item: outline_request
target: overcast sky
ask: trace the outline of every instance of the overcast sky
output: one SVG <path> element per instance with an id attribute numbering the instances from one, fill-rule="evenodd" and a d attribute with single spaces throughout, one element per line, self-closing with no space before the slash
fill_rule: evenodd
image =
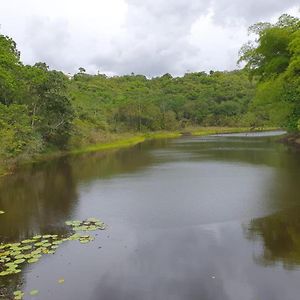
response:
<path id="1" fill-rule="evenodd" d="M 110 75 L 135 73 L 153 76 L 169 73 L 173 75 L 181 75 L 189 71 L 229 70 L 235 69 L 239 47 L 248 40 L 247 31 L 248 26 L 258 21 L 273 21 L 283 13 L 289 13 L 299 17 L 299 0 L 83 0 L 1 0 L 0 17 L 1 33 L 11 36 L 17 43 L 23 62 L 29 64 L 39 61 L 45 62 L 53 68 L 73 73 L 81 66 L 91 73 L 99 71 Z"/>

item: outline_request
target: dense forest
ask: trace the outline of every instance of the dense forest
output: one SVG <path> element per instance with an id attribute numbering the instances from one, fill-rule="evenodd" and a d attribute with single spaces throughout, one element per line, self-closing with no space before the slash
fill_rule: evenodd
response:
<path id="1" fill-rule="evenodd" d="M 257 39 L 243 46 L 240 55 L 240 62 L 245 62 L 244 69 L 228 72 L 188 73 L 181 77 L 172 77 L 169 73 L 160 77 L 148 78 L 142 75 L 129 75 L 109 77 L 103 74 L 91 75 L 86 73 L 84 68 L 80 68 L 78 73 L 71 77 L 59 71 L 52 70 L 44 63 L 37 63 L 33 66 L 25 65 L 20 61 L 20 54 L 14 41 L 8 37 L 0 34 L 0 160 L 5 161 L 17 159 L 21 160 L 39 153 L 70 149 L 93 143 L 98 143 L 111 135 L 131 132 L 174 131 L 197 126 L 237 126 L 254 128 L 260 126 L 280 126 L 296 132 L 300 127 L 300 19 L 283 14 L 276 24 L 260 23 L 250 26 L 250 32 L 257 34 Z"/>

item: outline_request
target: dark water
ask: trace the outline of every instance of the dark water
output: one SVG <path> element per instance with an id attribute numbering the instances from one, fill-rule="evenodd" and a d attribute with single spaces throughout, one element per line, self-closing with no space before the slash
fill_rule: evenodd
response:
<path id="1" fill-rule="evenodd" d="M 245 135 L 241 134 L 198 138 L 188 137 L 172 140 L 160 140 L 147 142 L 125 150 L 59 159 L 51 162 L 27 167 L 13 175 L 0 180 L 0 210 L 7 212 L 0 216 L 0 241 L 4 242 L 21 240 L 39 233 L 57 232 L 62 233 L 66 230 L 64 221 L 92 217 L 100 218 L 109 226 L 107 230 L 99 232 L 94 242 L 84 245 L 77 242 L 65 242 L 55 254 L 43 257 L 38 263 L 25 266 L 22 272 L 9 280 L 0 279 L 0 286 L 13 286 L 22 282 L 22 290 L 38 289 L 41 293 L 34 299 L 111 300 L 175 300 L 179 299 L 218 300 L 299 300 L 300 283 L 300 153 L 294 152 L 275 142 L 269 134 Z M 59 286 L 57 279 L 65 277 L 65 283 Z"/>

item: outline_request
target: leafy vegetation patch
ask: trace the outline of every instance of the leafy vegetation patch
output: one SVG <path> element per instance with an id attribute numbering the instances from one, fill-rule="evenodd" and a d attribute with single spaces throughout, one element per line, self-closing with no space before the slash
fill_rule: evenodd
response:
<path id="1" fill-rule="evenodd" d="M 84 234 L 83 232 L 89 232 L 99 230 L 104 230 L 107 226 L 102 222 L 95 218 L 89 218 L 83 221 L 66 221 L 65 224 L 71 228 L 71 234 L 67 236 L 59 236 L 56 234 L 37 235 L 19 242 L 2 244 L 0 246 L 0 276 L 8 276 L 20 273 L 22 270 L 22 266 L 38 262 L 42 257 L 44 255 L 50 255 L 55 253 L 61 244 L 67 241 L 78 241 L 83 244 L 89 243 L 94 240 L 94 237 L 88 234 Z M 18 300 L 23 298 L 24 294 L 22 291 L 14 291 L 14 299 Z M 29 295 L 33 296 L 38 294 L 38 290 L 32 290 Z M 64 279 L 62 278 L 57 281 L 61 284 L 64 283 Z"/>

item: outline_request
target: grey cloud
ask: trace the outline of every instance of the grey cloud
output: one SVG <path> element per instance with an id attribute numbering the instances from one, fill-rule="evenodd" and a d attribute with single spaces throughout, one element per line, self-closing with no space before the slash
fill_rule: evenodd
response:
<path id="1" fill-rule="evenodd" d="M 258 21 L 267 20 L 276 14 L 284 13 L 288 9 L 298 4 L 298 0 L 247 0 L 173 0 L 172 2 L 163 0 L 127 0 L 127 15 L 122 27 L 118 32 L 114 32 L 106 38 L 98 34 L 97 27 L 93 26 L 93 31 L 77 33 L 64 17 L 56 18 L 35 17 L 30 19 L 27 25 L 27 36 L 25 46 L 31 49 L 32 61 L 45 61 L 53 68 L 61 69 L 67 72 L 75 72 L 79 66 L 83 66 L 90 72 L 105 72 L 111 74 L 128 74 L 132 72 L 149 76 L 161 75 L 168 72 L 174 75 L 181 75 L 189 70 L 194 71 L 217 69 L 235 69 L 238 49 L 247 38 L 246 29 L 248 25 Z M 223 45 L 217 44 L 219 50 L 211 41 L 220 39 L 221 30 L 206 36 L 206 40 L 201 39 L 200 35 L 194 34 L 191 42 L 191 32 L 194 25 L 201 17 L 204 18 L 210 14 L 216 27 L 230 28 L 230 33 Z M 245 31 L 245 38 L 239 46 L 234 40 L 242 38 L 237 32 L 242 27 Z M 89 22 L 84 16 L 78 22 Z M 202 41 L 202 44 L 196 41 Z"/>
<path id="2" fill-rule="evenodd" d="M 251 24 L 258 21 L 263 21 L 267 18 L 271 17 L 278 13 L 283 13 L 287 10 L 293 7 L 299 6 L 299 1 L 297 0 L 237 0 L 212 0 L 212 6 L 214 11 L 215 17 L 215 21 L 221 23 L 225 21 L 234 22 L 237 20 L 244 20 L 247 24 Z"/>
<path id="3" fill-rule="evenodd" d="M 187 39 L 192 25 L 198 17 L 206 13 L 209 7 L 208 2 L 203 1 L 183 0 L 176 0 L 171 4 L 161 0 L 147 1 L 128 0 L 129 7 L 128 11 L 126 31 L 124 33 L 127 38 L 115 43 L 114 46 L 120 50 L 117 59 L 108 59 L 99 54 L 92 58 L 91 63 L 106 69 L 114 69 L 118 73 L 129 73 L 132 71 L 136 73 L 141 73 L 150 76 L 170 72 L 168 73 L 179 74 L 188 70 L 189 66 L 181 66 L 186 57 L 192 57 L 199 54 L 196 48 L 189 43 Z"/>
<path id="4" fill-rule="evenodd" d="M 45 62 L 53 68 L 61 68 L 63 64 L 63 68 L 69 68 L 73 62 L 68 60 L 69 55 L 68 54 L 71 38 L 71 37 L 68 31 L 68 24 L 66 20 L 62 19 L 58 19 L 52 20 L 48 18 L 36 17 L 32 18 L 30 23 L 26 30 L 26 44 L 31 50 L 36 62 L 37 61 Z"/>
<path id="5" fill-rule="evenodd" d="M 135 0 L 126 0 L 129 6 L 125 34 L 126 38 L 114 43 L 118 53 L 118 57 L 105 57 L 100 53 L 96 55 L 89 61 L 91 65 L 95 65 L 105 70 L 113 70 L 117 73 L 131 73 L 129 72 L 141 73 L 150 76 L 168 72 L 176 75 L 181 74 L 189 70 L 194 70 L 215 68 L 214 64 L 209 67 L 206 63 L 210 60 L 205 58 L 205 53 L 201 52 L 201 47 L 196 47 L 189 42 L 188 38 L 193 24 L 199 17 L 204 16 L 211 10 L 214 14 L 214 22 L 217 24 L 231 23 L 244 24 L 245 28 L 251 23 L 271 16 L 277 12 L 281 12 L 298 3 L 294 0 L 288 0 L 284 1 L 272 0 L 261 1 L 255 0 L 237 0 L 233 1 L 221 0 L 202 1 L 184 0 L 176 0 L 171 3 L 164 0 L 147 0 L 143 1 Z M 222 67 L 235 68 L 235 64 L 237 49 L 234 50 L 230 48 L 219 53 L 224 57 Z M 210 38 L 218 38 L 216 35 Z M 228 58 L 229 53 L 232 57 Z"/>

